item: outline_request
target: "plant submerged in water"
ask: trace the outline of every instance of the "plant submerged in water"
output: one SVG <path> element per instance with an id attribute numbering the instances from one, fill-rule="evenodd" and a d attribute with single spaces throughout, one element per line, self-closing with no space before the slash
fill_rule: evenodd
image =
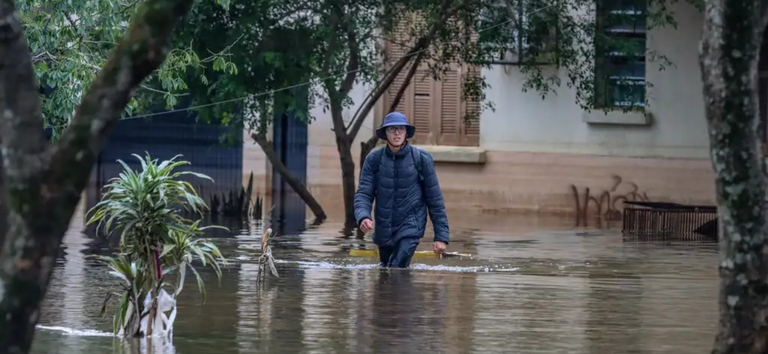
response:
<path id="1" fill-rule="evenodd" d="M 209 228 L 224 228 L 219 226 L 199 227 L 200 220 L 193 221 L 182 217 L 182 210 L 194 212 L 202 217 L 202 213 L 207 207 L 190 183 L 179 179 L 183 174 L 211 180 L 207 175 L 188 171 L 175 171 L 179 166 L 188 165 L 188 161 L 176 161 L 176 157 L 159 163 L 148 155 L 144 159 L 134 154 L 141 163 L 142 172 L 134 172 L 122 160 L 118 160 L 125 170 L 105 186 L 106 191 L 101 201 L 89 211 L 92 215 L 87 224 L 98 222 L 97 229 L 102 227 L 107 237 L 119 230 L 120 237 L 118 251 L 115 257 L 100 256 L 99 260 L 107 264 L 111 273 L 124 281 L 123 293 L 110 293 L 105 300 L 101 315 L 106 314 L 106 304 L 114 294 L 120 298 L 113 318 L 114 334 L 129 337 L 171 335 L 176 313 L 176 298 L 183 288 L 187 267 L 195 275 L 200 293 L 204 302 L 206 297 L 204 282 L 192 262 L 196 260 L 201 262 L 203 267 L 211 266 L 220 280 L 221 266 L 226 263 L 217 246 L 199 237 Z M 165 276 L 172 273 L 178 274 L 178 283 L 176 287 L 165 281 Z M 166 286 L 173 289 L 170 294 L 165 291 Z"/>

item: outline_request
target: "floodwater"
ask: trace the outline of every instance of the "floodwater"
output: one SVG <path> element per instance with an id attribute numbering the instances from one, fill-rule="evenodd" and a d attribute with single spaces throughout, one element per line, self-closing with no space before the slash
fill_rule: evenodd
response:
<path id="1" fill-rule="evenodd" d="M 708 353 L 716 332 L 718 283 L 716 246 L 710 244 L 624 241 L 618 231 L 573 229 L 571 220 L 546 220 L 528 217 L 451 214 L 452 251 L 472 253 L 475 259 L 415 259 L 411 270 L 380 271 L 372 258 L 350 258 L 348 248 L 373 247 L 369 242 L 343 237 L 332 222 L 299 235 L 276 237 L 274 249 L 280 278 L 269 278 L 261 291 L 256 288 L 256 260 L 261 231 L 261 224 L 227 225 L 234 233 L 215 236 L 230 263 L 219 286 L 212 272 L 205 273 L 209 301 L 203 305 L 191 275 L 182 294 L 172 344 L 167 343 L 153 352 L 193 354 L 264 353 L 623 353 Z M 138 353 L 137 344 L 111 338 L 111 312 L 103 319 L 98 312 L 107 291 L 117 290 L 118 282 L 83 256 L 103 251 L 103 245 L 82 233 L 81 223 L 74 219 L 53 277 L 32 353 Z M 419 249 L 430 249 L 430 242 L 423 242 Z"/>

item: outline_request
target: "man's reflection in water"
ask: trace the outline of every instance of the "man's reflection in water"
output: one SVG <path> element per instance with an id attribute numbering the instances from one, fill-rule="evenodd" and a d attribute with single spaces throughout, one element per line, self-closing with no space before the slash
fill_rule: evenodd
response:
<path id="1" fill-rule="evenodd" d="M 443 337 L 446 317 L 443 310 L 447 305 L 444 284 L 431 284 L 425 281 L 429 274 L 418 274 L 409 269 L 394 269 L 390 270 L 382 269 L 380 273 L 373 301 L 373 317 L 372 321 L 373 353 L 415 353 L 427 350 L 445 352 Z"/>

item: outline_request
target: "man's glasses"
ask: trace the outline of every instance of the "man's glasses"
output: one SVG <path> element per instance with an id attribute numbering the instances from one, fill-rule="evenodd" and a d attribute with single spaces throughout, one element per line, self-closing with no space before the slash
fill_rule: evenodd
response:
<path id="1" fill-rule="evenodd" d="M 390 126 L 386 128 L 386 132 L 391 133 L 404 133 L 405 131 L 405 127 L 403 126 Z"/>

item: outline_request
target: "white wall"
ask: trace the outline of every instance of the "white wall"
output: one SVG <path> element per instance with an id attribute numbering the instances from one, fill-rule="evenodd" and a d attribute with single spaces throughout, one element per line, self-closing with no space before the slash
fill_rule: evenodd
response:
<path id="1" fill-rule="evenodd" d="M 318 101 L 310 111 L 310 115 L 314 118 L 311 122 L 309 129 L 309 145 L 314 146 L 336 146 L 335 136 L 332 130 L 333 124 L 330 110 L 323 111 L 323 103 Z M 358 83 L 353 86 L 349 94 L 354 103 L 344 110 L 343 116 L 348 125 L 354 115 L 368 94 L 374 88 L 369 85 Z M 360 142 L 367 140 L 371 137 L 373 126 L 373 117 L 376 109 L 371 110 L 359 131 L 355 141 L 352 147 L 359 147 Z M 312 89 L 323 93 L 324 91 L 318 85 Z"/>
<path id="2" fill-rule="evenodd" d="M 336 146 L 335 136 L 332 130 L 333 126 L 330 110 L 323 111 L 323 104 L 318 104 L 309 111 L 313 119 L 310 124 L 308 131 L 309 148 L 307 152 L 307 174 L 309 183 L 319 183 L 324 182 L 341 184 L 339 165 L 340 167 L 339 157 Z M 351 91 L 349 95 L 355 103 L 344 110 L 343 115 L 347 125 L 371 89 L 368 85 L 356 84 Z M 361 142 L 369 139 L 372 135 L 375 108 L 367 116 L 352 145 L 354 159 L 357 165 L 359 147 Z M 330 175 L 321 171 L 334 171 Z M 325 176 L 330 179 L 325 180 L 320 176 Z"/>
<path id="3" fill-rule="evenodd" d="M 486 110 L 481 117 L 481 146 L 489 150 L 523 152 L 575 153 L 620 156 L 699 158 L 708 158 L 708 140 L 702 94 L 702 87 L 698 62 L 698 49 L 703 17 L 700 12 L 685 2 L 679 2 L 669 8 L 676 13 L 678 28 L 655 29 L 649 33 L 647 44 L 649 48 L 667 56 L 676 65 L 661 72 L 657 63 L 647 62 L 647 77 L 653 86 L 648 89 L 650 105 L 648 109 L 654 117 L 651 126 L 604 125 L 587 124 L 582 119 L 582 111 L 575 101 L 575 92 L 564 85 L 557 89 L 557 95 L 549 95 L 544 101 L 536 91 L 522 92 L 523 76 L 516 67 L 511 67 L 495 66 L 482 72 L 491 86 L 486 95 L 495 105 L 497 111 Z M 568 78 L 562 75 L 563 82 Z"/>

